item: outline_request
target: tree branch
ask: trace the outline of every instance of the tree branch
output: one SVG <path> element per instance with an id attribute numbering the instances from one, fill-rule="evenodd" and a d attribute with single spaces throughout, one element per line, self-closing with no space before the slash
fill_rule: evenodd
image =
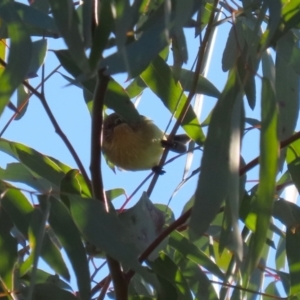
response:
<path id="1" fill-rule="evenodd" d="M 92 121 L 91 144 L 91 162 L 90 167 L 92 182 L 92 186 L 93 194 L 94 198 L 100 200 L 106 206 L 106 210 L 109 214 L 109 206 L 107 202 L 104 190 L 101 172 L 101 153 L 102 135 L 103 113 L 103 108 L 104 100 L 107 88 L 109 81 L 109 77 L 104 74 L 104 69 L 98 71 L 98 80 L 95 92 L 93 104 Z M 107 261 L 114 287 L 116 298 L 118 300 L 126 300 L 128 296 L 127 288 L 127 284 L 124 278 L 123 274 L 121 270 L 120 263 L 112 258 L 108 255 L 106 255 Z"/>

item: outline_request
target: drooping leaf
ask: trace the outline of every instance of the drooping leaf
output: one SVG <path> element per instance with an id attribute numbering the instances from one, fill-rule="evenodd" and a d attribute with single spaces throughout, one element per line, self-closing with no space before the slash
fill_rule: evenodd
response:
<path id="1" fill-rule="evenodd" d="M 222 67 L 223 71 L 227 71 L 233 67 L 241 54 L 242 51 L 246 42 L 243 27 L 243 23 L 239 18 L 238 21 L 234 24 L 232 26 L 229 32 L 228 38 L 226 44 L 223 54 L 222 61 Z"/>
<path id="2" fill-rule="evenodd" d="M 299 2 L 297 1 L 288 1 L 290 2 L 286 2 L 284 6 L 282 6 L 281 15 L 281 21 L 277 29 L 277 30 L 272 39 L 271 42 L 273 45 L 287 32 L 294 27 L 299 29 L 300 24 L 299 19 L 300 13 Z"/>
<path id="3" fill-rule="evenodd" d="M 87 74 L 89 71 L 89 67 L 87 58 L 85 54 L 84 44 L 81 36 L 79 30 L 79 23 L 78 16 L 74 8 L 73 2 L 70 0 L 60 0 L 62 1 L 49 0 L 53 17 L 62 37 L 63 37 L 68 47 L 71 56 L 74 60 L 79 68 L 82 72 Z"/>
<path id="4" fill-rule="evenodd" d="M 32 44 L 32 54 L 31 58 L 30 63 L 27 74 L 26 78 L 32 78 L 37 76 L 37 72 L 40 67 L 44 62 L 47 50 L 47 41 L 46 39 L 43 39 L 35 41 Z"/>
<path id="5" fill-rule="evenodd" d="M 194 262 L 200 265 L 216 276 L 221 279 L 224 279 L 224 275 L 217 265 L 204 253 L 199 249 L 192 243 L 178 232 L 175 231 L 170 235 L 169 240 L 169 245 L 175 249 L 179 252 L 185 257 Z"/>
<path id="6" fill-rule="evenodd" d="M 106 106 L 111 109 L 118 113 L 127 120 L 133 121 L 137 120 L 139 116 L 135 107 L 134 106 L 125 90 L 115 80 L 111 78 L 111 80 L 109 81 L 104 101 Z M 56 55 L 65 69 L 76 78 L 80 75 L 80 71 L 73 60 L 68 51 L 64 50 L 55 51 Z M 95 91 L 97 81 L 95 77 L 84 80 L 80 83 L 86 91 L 93 95 Z"/>
<path id="7" fill-rule="evenodd" d="M 10 40 L 10 49 L 8 57 L 7 65 L 0 78 L 0 115 L 1 115 L 11 96 L 15 90 L 25 78 L 26 74 L 27 74 L 31 57 L 32 45 L 30 37 L 26 29 L 17 13 L 13 2 L 7 0 L 3 0 L 0 4 L 0 18 L 6 23 Z"/>
<path id="8" fill-rule="evenodd" d="M 4 282 L 7 289 L 12 290 L 13 286 L 13 271 L 14 265 L 17 261 L 18 256 L 17 249 L 18 244 L 16 239 L 10 234 L 13 224 L 9 216 L 2 206 L 0 206 L 0 264 L 0 279 Z"/>
<path id="9" fill-rule="evenodd" d="M 146 69 L 149 64 L 159 53 L 162 50 L 168 45 L 168 41 L 165 35 L 164 28 L 165 25 L 162 19 L 162 22 L 154 23 L 152 27 L 148 30 L 136 41 L 131 43 L 125 47 L 122 53 L 115 53 L 107 57 L 101 62 L 100 67 L 107 68 L 107 73 L 111 75 L 124 72 L 128 72 L 130 78 L 133 78 L 139 75 Z"/>
<path id="10" fill-rule="evenodd" d="M 269 17 L 268 26 L 264 33 L 262 37 L 261 46 L 262 48 L 266 49 L 269 45 L 270 41 L 272 40 L 278 29 L 281 20 L 281 16 L 282 4 L 280 0 L 264 0 L 264 5 L 268 7 L 267 8 L 269 13 Z"/>
<path id="11" fill-rule="evenodd" d="M 34 8 L 41 11 L 45 13 L 49 13 L 48 12 L 50 8 L 50 5 L 48 0 L 35 0 L 35 1 L 30 3 L 31 7 L 35 7 Z"/>
<path id="12" fill-rule="evenodd" d="M 49 6 L 49 2 L 46 0 L 35 0 L 30 6 L 17 2 L 14 3 L 15 8 L 23 22 L 28 25 L 29 29 L 32 27 L 32 34 L 35 35 L 43 36 L 58 37 L 59 34 L 58 29 L 53 18 L 48 15 Z"/>
<path id="13" fill-rule="evenodd" d="M 255 218 L 255 231 L 250 241 L 249 250 L 247 257 L 244 277 L 245 279 L 245 283 L 247 286 L 247 278 L 256 266 L 260 258 L 262 250 L 266 240 L 269 225 L 272 212 L 274 197 L 277 170 L 278 156 L 278 149 L 279 145 L 277 133 L 277 117 L 276 100 L 274 92 L 269 80 L 264 78 L 263 80 L 262 93 L 262 124 L 260 142 L 260 179 L 257 192 L 253 204 L 253 214 Z"/>
<path id="14" fill-rule="evenodd" d="M 14 182 L 20 182 L 26 184 L 31 187 L 41 192 L 49 191 L 51 188 L 51 183 L 47 180 L 41 177 L 33 172 L 29 170 L 21 163 L 11 163 L 6 166 L 6 169 L 1 169 L 0 167 L 0 176 L 1 180 L 11 181 Z"/>
<path id="15" fill-rule="evenodd" d="M 231 71 L 226 85 L 213 112 L 205 144 L 201 167 L 201 171 L 195 195 L 195 203 L 192 212 L 190 222 L 190 234 L 195 238 L 201 236 L 207 229 L 209 225 L 218 212 L 221 204 L 227 195 L 228 191 L 229 164 L 228 162 L 232 116 L 234 104 L 239 98 L 240 92 L 240 87 L 235 70 Z"/>
<path id="16" fill-rule="evenodd" d="M 151 63 L 147 69 L 140 76 L 150 89 L 162 100 L 164 104 L 177 119 L 179 116 L 187 99 L 179 83 L 176 83 L 172 75 L 171 69 L 161 57 L 157 56 Z M 205 137 L 203 133 L 198 120 L 194 112 L 190 106 L 181 125 L 188 135 L 196 142 L 200 144 L 204 142 Z"/>
<path id="17" fill-rule="evenodd" d="M 36 272 L 35 279 L 35 283 L 37 284 L 49 282 L 55 283 L 57 286 L 63 289 L 72 291 L 72 290 L 71 286 L 64 281 L 60 279 L 58 275 L 52 275 L 40 269 L 37 269 Z M 32 277 L 32 272 L 28 272 L 23 276 L 21 278 L 23 282 L 24 283 L 28 286 L 29 286 L 31 277 Z"/>
<path id="18" fill-rule="evenodd" d="M 177 265 L 165 254 L 161 252 L 159 257 L 153 262 L 149 263 L 154 272 L 172 284 L 173 288 L 174 286 L 177 292 L 177 296 L 176 299 L 181 300 L 189 300 L 193 299 L 192 296 L 190 289 L 185 279 Z"/>
<path id="19" fill-rule="evenodd" d="M 287 259 L 289 268 L 290 276 L 290 288 L 289 295 L 296 295 L 296 294 L 300 293 L 300 271 L 299 262 L 300 258 L 299 254 L 300 254 L 298 250 L 300 246 L 300 235 L 299 228 L 298 228 L 294 231 L 287 229 L 286 234 L 286 247 Z"/>
<path id="20" fill-rule="evenodd" d="M 113 28 L 114 22 L 111 9 L 111 2 L 108 0 L 102 0 L 99 8 L 100 12 L 98 14 L 100 21 L 94 31 L 92 42 L 91 51 L 89 59 L 91 69 L 96 68 L 100 59 L 102 59 L 102 53 L 108 43 L 109 36 Z"/>
<path id="21" fill-rule="evenodd" d="M 51 202 L 49 218 L 48 220 L 51 227 L 55 233 L 61 244 L 65 250 L 73 268 L 76 277 L 80 295 L 84 299 L 88 299 L 90 296 L 90 278 L 87 259 L 86 255 L 80 235 L 78 230 L 67 208 L 58 200 L 53 197 L 48 199 L 45 196 L 41 195 L 39 199 L 44 210 L 47 201 Z"/>
<path id="22" fill-rule="evenodd" d="M 32 294 L 33 299 L 54 300 L 52 299 L 61 300 L 78 300 L 78 297 L 71 293 L 58 287 L 56 284 L 50 283 L 41 283 L 35 285 L 33 295 Z M 28 288 L 26 287 L 20 291 L 23 296 L 27 298 L 28 292 Z"/>
<path id="23" fill-rule="evenodd" d="M 104 208 L 103 204 L 99 201 L 94 199 L 83 198 L 73 195 L 69 197 L 71 213 L 76 224 L 84 238 L 90 243 L 96 247 L 107 253 L 107 254 L 135 270 L 142 271 L 137 259 L 138 253 L 130 238 L 128 238 L 128 233 L 114 212 L 107 213 Z M 120 245 L 122 242 L 122 248 Z"/>
<path id="24" fill-rule="evenodd" d="M 220 96 L 220 92 L 218 90 L 210 81 L 200 74 L 198 78 L 198 80 L 196 88 L 196 92 L 197 94 L 201 94 L 213 97 L 218 97 Z M 193 79 L 195 77 L 195 73 L 191 71 L 185 69 L 181 69 L 179 80 L 182 86 L 183 90 L 187 91 L 191 91 L 192 87 Z"/>
<path id="25" fill-rule="evenodd" d="M 51 182 L 53 188 L 57 190 L 61 180 L 64 175 L 64 171 L 61 167 L 66 169 L 70 169 L 69 167 L 61 163 L 57 164 L 57 161 L 53 159 L 38 152 L 37 151 L 22 144 L 6 140 L 1 138 L 0 141 L 0 151 L 4 152 L 23 163 L 26 167 L 33 171 L 33 176 L 36 172 L 36 174 L 45 179 Z"/>
<path id="26" fill-rule="evenodd" d="M 196 263 L 194 261 L 181 259 L 183 260 L 180 261 L 175 263 L 179 266 L 183 276 L 185 277 L 188 283 L 190 288 L 198 299 L 202 299 L 215 300 L 219 299 L 213 286 L 209 279 L 203 270 L 201 264 L 200 266 Z"/>
<path id="27" fill-rule="evenodd" d="M 24 115 L 26 111 L 28 106 L 28 102 L 30 95 L 30 94 L 27 89 L 23 84 L 20 84 L 18 88 L 17 89 L 17 107 L 19 111 L 19 112 L 16 117 L 15 120 L 17 120 L 21 119 Z"/>
<path id="28" fill-rule="evenodd" d="M 164 214 L 160 210 L 156 208 L 148 198 L 145 192 L 142 197 L 134 206 L 127 210 L 119 214 L 119 219 L 124 227 L 127 231 L 127 239 L 131 240 L 140 255 L 161 232 L 163 227 L 165 223 Z M 153 260 L 158 254 L 161 249 L 165 248 L 167 241 L 163 241 L 147 259 Z"/>
<path id="29" fill-rule="evenodd" d="M 285 55 L 281 52 L 286 52 L 287 44 L 292 44 L 292 47 L 296 47 L 293 36 L 291 32 L 290 32 L 283 37 L 283 38 L 279 40 L 277 44 L 276 63 L 276 86 L 276 95 L 278 103 L 279 113 L 279 138 L 281 141 L 287 138 L 293 134 L 297 121 L 299 114 L 299 77 L 283 57 Z"/>
<path id="30" fill-rule="evenodd" d="M 288 201 L 281 199 L 274 203 L 273 212 L 273 216 L 282 222 L 288 229 L 293 231 L 294 230 L 300 226 L 300 210 L 299 206 L 289 201 Z"/>
<path id="31" fill-rule="evenodd" d="M 82 21 L 81 23 L 83 40 L 84 46 L 87 48 L 91 46 L 92 34 L 93 34 L 92 30 L 93 18 L 94 17 L 93 12 L 94 4 L 92 0 L 87 0 L 82 3 Z M 102 2 L 101 5 L 102 7 Z"/>

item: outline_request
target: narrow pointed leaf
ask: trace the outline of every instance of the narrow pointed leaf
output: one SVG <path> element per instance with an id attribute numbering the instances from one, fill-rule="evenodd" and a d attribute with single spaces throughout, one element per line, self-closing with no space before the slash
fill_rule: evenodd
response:
<path id="1" fill-rule="evenodd" d="M 262 93 L 262 124 L 260 142 L 260 164 L 259 179 L 260 179 L 256 196 L 253 205 L 254 210 L 253 212 L 256 220 L 255 231 L 251 237 L 245 270 L 245 278 L 250 275 L 253 270 L 256 266 L 259 260 L 266 241 L 273 205 L 276 179 L 279 148 L 277 128 L 277 120 L 278 116 L 277 112 L 275 95 L 269 80 L 264 78 L 263 80 Z"/>
<path id="2" fill-rule="evenodd" d="M 240 87 L 235 70 L 231 71 L 224 90 L 221 95 L 215 108 L 212 115 L 203 154 L 200 174 L 195 196 L 195 203 L 192 212 L 190 222 L 190 234 L 195 238 L 203 235 L 218 212 L 221 204 L 225 200 L 228 190 L 229 162 L 228 163 L 232 114 L 234 105 L 240 92 Z"/>
<path id="3" fill-rule="evenodd" d="M 139 75 L 146 69 L 149 64 L 168 44 L 168 41 L 164 29 L 165 24 L 162 19 L 161 21 L 155 24 L 148 30 L 136 41 L 131 43 L 125 47 L 122 53 L 115 53 L 107 57 L 101 62 L 100 67 L 107 68 L 107 73 L 111 75 L 117 73 L 128 72 L 130 78 L 133 78 Z"/>
<path id="4" fill-rule="evenodd" d="M 76 224 L 84 238 L 93 245 L 107 253 L 107 254 L 135 270 L 141 271 L 141 267 L 137 260 L 138 256 L 138 252 L 128 235 L 126 228 L 125 229 L 115 213 L 107 213 L 104 208 L 103 204 L 98 200 L 78 197 L 78 196 L 73 195 L 69 197 L 71 210 L 71 213 Z"/>
<path id="5" fill-rule="evenodd" d="M 31 57 L 32 45 L 30 37 L 24 25 L 16 12 L 13 2 L 8 0 L 3 0 L 0 4 L 0 17 L 6 24 L 8 28 L 8 33 L 10 40 L 10 47 L 7 65 L 0 78 L 0 116 L 15 90 L 24 79 L 28 71 L 30 61 Z"/>
<path id="6" fill-rule="evenodd" d="M 0 264 L 0 277 L 3 281 L 8 289 L 11 290 L 13 289 L 13 281 L 12 283 L 14 265 L 17 261 L 18 255 L 18 244 L 16 239 L 10 234 L 13 224 L 9 216 L 2 206 L 0 206 Z"/>
<path id="7" fill-rule="evenodd" d="M 177 265 L 165 254 L 161 252 L 159 257 L 153 262 L 150 263 L 150 265 L 154 271 L 156 273 L 161 277 L 162 277 L 172 284 L 175 288 L 177 292 L 177 296 L 176 299 L 181 300 L 192 300 L 193 298 L 189 287 L 186 281 Z"/>
<path id="8" fill-rule="evenodd" d="M 170 235 L 169 240 L 169 245 L 175 249 L 179 252 L 185 257 L 194 262 L 200 265 L 216 276 L 221 279 L 225 279 L 224 275 L 217 265 L 203 252 L 199 249 L 198 250 L 197 246 L 192 243 L 178 232 L 176 231 L 175 231 Z"/>
<path id="9" fill-rule="evenodd" d="M 291 295 L 300 294 L 300 267 L 299 263 L 300 259 L 300 252 L 298 251 L 300 246 L 300 233 L 298 228 L 295 232 L 289 229 L 287 229 L 286 236 L 286 250 L 287 258 L 290 274 L 290 290 L 289 295 Z"/>
<path id="10" fill-rule="evenodd" d="M 163 59 L 158 55 L 151 63 L 147 69 L 141 74 L 141 77 L 146 84 L 163 102 L 163 103 L 177 119 L 181 112 L 185 103 L 187 99 L 180 84 L 175 82 L 170 68 Z M 183 120 L 181 125 L 188 135 L 196 142 L 200 144 L 203 144 L 205 137 L 200 126 L 198 119 L 191 107 L 190 106 Z"/>
<path id="11" fill-rule="evenodd" d="M 89 299 L 90 295 L 90 276 L 89 272 L 87 259 L 86 255 L 81 238 L 80 234 L 68 210 L 65 205 L 58 200 L 52 197 L 48 199 L 44 196 L 38 196 L 41 202 L 43 207 L 45 207 L 45 201 L 51 201 L 50 212 L 49 219 L 48 220 L 51 227 L 55 233 L 61 244 L 65 250 L 70 261 L 72 265 L 76 277 L 80 295 L 82 299 Z"/>
<path id="12" fill-rule="evenodd" d="M 85 53 L 84 44 L 81 36 L 79 32 L 79 23 L 78 16 L 74 8 L 74 3 L 70 0 L 60 0 L 62 1 L 49 0 L 51 7 L 52 13 L 58 28 L 67 45 L 71 55 L 75 62 L 82 72 L 88 73 L 89 69 L 88 61 Z"/>
<path id="13" fill-rule="evenodd" d="M 56 162 L 51 158 L 40 153 L 33 149 L 26 146 L 22 144 L 9 141 L 4 139 L 0 139 L 0 150 L 10 155 L 24 164 L 24 165 L 35 173 L 51 182 L 54 188 L 58 188 L 61 179 L 64 175 L 64 172 Z"/>

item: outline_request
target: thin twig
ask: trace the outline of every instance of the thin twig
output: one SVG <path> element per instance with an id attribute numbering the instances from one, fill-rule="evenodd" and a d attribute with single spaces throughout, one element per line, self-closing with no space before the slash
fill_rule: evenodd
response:
<path id="1" fill-rule="evenodd" d="M 26 100 L 20 105 L 22 106 L 17 107 L 17 110 L 8 121 L 5 125 L 0 133 L 0 137 L 3 135 L 11 123 L 22 111 L 28 102 L 30 98 L 33 94 L 34 93 L 30 93 L 30 94 Z M 45 82 L 62 66 L 60 65 L 57 67 L 46 76 L 43 82 Z M 35 87 L 35 90 L 39 90 L 38 89 L 42 84 L 42 82 Z"/>
<path id="2" fill-rule="evenodd" d="M 173 139 L 180 125 L 185 117 L 191 102 L 196 93 L 197 84 L 199 77 L 201 68 L 202 70 L 203 61 L 208 44 L 209 39 L 213 26 L 215 15 L 214 11 L 218 4 L 219 0 L 214 0 L 213 10 L 210 16 L 205 34 L 197 55 L 198 58 L 195 71 L 195 75 L 193 79 L 192 86 L 186 101 L 180 114 L 171 132 L 168 137 L 168 141 L 171 142 Z M 158 178 L 159 174 L 155 174 L 151 182 L 147 191 L 148 196 L 150 196 L 153 190 Z M 167 157 L 169 149 L 166 147 L 160 161 L 159 166 L 162 167 Z"/>
<path id="3" fill-rule="evenodd" d="M 70 142 L 69 140 L 61 129 L 52 112 L 47 102 L 45 97 L 34 88 L 27 82 L 23 81 L 23 85 L 38 98 L 41 102 L 54 128 L 56 133 L 60 136 L 63 141 L 71 154 L 77 165 L 90 191 L 92 191 L 91 184 L 89 178 L 81 161 L 74 148 Z M 6 62 L 0 58 L 0 64 L 5 67 L 7 66 Z"/>

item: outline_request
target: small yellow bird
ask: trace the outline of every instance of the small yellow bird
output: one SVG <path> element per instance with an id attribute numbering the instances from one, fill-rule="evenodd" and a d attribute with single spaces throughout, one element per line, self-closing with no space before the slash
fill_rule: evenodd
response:
<path id="1" fill-rule="evenodd" d="M 152 169 L 158 171 L 159 173 L 163 170 L 157 170 L 158 163 L 165 147 L 169 147 L 173 152 L 182 153 L 186 152 L 186 148 L 185 144 L 191 139 L 185 134 L 176 135 L 173 141 L 170 145 L 167 141 L 167 136 L 149 119 L 144 116 L 140 116 L 140 120 L 134 123 L 128 123 L 117 114 L 116 113 L 112 113 L 105 118 L 103 126 L 103 143 L 102 148 L 104 153 L 109 161 L 121 169 L 135 171 Z"/>

